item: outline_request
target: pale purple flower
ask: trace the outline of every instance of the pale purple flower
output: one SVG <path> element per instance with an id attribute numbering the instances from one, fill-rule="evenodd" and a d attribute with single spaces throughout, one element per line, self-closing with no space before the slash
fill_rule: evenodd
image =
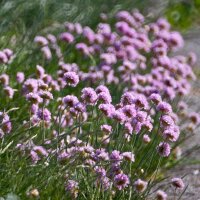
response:
<path id="1" fill-rule="evenodd" d="M 33 149 L 33 151 L 40 155 L 45 156 L 45 157 L 48 156 L 48 152 L 47 151 L 44 147 L 40 146 L 34 146 Z"/>
<path id="2" fill-rule="evenodd" d="M 135 188 L 137 192 L 144 192 L 146 190 L 148 183 L 147 182 L 140 179 L 139 179 L 135 181 L 134 184 Z"/>
<path id="3" fill-rule="evenodd" d="M 131 105 L 126 105 L 122 108 L 122 112 L 127 116 L 125 117 L 132 118 L 136 116 L 136 112 L 135 105 L 133 104 Z"/>
<path id="4" fill-rule="evenodd" d="M 102 85 L 99 85 L 95 90 L 97 94 L 99 94 L 103 92 L 110 94 L 109 91 L 109 90 L 106 86 Z"/>
<path id="5" fill-rule="evenodd" d="M 165 113 L 171 113 L 172 112 L 172 108 L 170 104 L 166 102 L 163 101 L 159 103 L 156 108 L 157 110 L 162 112 Z"/>
<path id="6" fill-rule="evenodd" d="M 1 130 L 5 133 L 10 133 L 12 129 L 12 125 L 9 117 L 8 114 L 4 113 L 5 112 L 0 112 L 0 116 Z"/>
<path id="7" fill-rule="evenodd" d="M 82 92 L 81 98 L 83 101 L 84 102 L 88 104 L 95 104 L 97 100 L 98 97 L 94 89 L 89 87 L 85 87 L 87 88 L 82 89 L 81 94 Z"/>
<path id="8" fill-rule="evenodd" d="M 171 180 L 171 184 L 177 189 L 184 189 L 185 185 L 182 179 L 180 178 L 176 178 L 178 177 L 174 178 Z"/>
<path id="9" fill-rule="evenodd" d="M 8 57 L 6 55 L 3 51 L 0 51 L 0 63 L 7 63 L 8 61 Z"/>
<path id="10" fill-rule="evenodd" d="M 24 73 L 22 72 L 17 72 L 16 77 L 16 81 L 19 83 L 23 83 L 23 82 L 25 78 Z"/>
<path id="11" fill-rule="evenodd" d="M 74 41 L 74 37 L 71 33 L 65 32 L 60 34 L 60 39 L 68 43 L 72 43 Z"/>
<path id="12" fill-rule="evenodd" d="M 51 120 L 51 115 L 50 111 L 46 108 L 42 109 L 39 109 L 37 113 L 38 118 L 47 122 L 50 122 Z"/>
<path id="13" fill-rule="evenodd" d="M 123 105 L 129 105 L 133 104 L 134 98 L 133 94 L 131 92 L 127 92 L 123 94 L 120 101 Z"/>
<path id="14" fill-rule="evenodd" d="M 128 160 L 126 161 L 134 162 L 135 161 L 135 157 L 133 153 L 131 152 L 124 152 L 123 154 L 122 152 L 123 159 Z"/>
<path id="15" fill-rule="evenodd" d="M 122 190 L 127 187 L 130 183 L 129 177 L 125 174 L 121 173 L 122 174 L 115 175 L 114 179 L 114 183 L 115 187 L 119 190 Z"/>
<path id="16" fill-rule="evenodd" d="M 39 65 L 37 65 L 36 68 L 36 73 L 39 78 L 43 78 L 45 74 L 45 71 L 43 67 Z"/>
<path id="17" fill-rule="evenodd" d="M 78 188 L 79 190 L 78 182 L 77 182 L 73 180 L 68 180 L 65 187 L 66 191 L 67 191 L 73 196 L 73 200 L 75 198 L 77 198 L 78 194 Z"/>
<path id="18" fill-rule="evenodd" d="M 9 76 L 6 74 L 1 74 L 0 77 L 0 83 L 1 83 L 5 86 L 7 86 L 9 83 Z"/>
<path id="19" fill-rule="evenodd" d="M 150 95 L 149 98 L 152 102 L 156 104 L 156 105 L 162 101 L 162 99 L 160 95 L 156 93 L 154 93 Z"/>
<path id="20" fill-rule="evenodd" d="M 48 45 L 48 41 L 45 37 L 41 36 L 37 36 L 34 38 L 34 42 L 42 46 L 44 46 Z"/>
<path id="21" fill-rule="evenodd" d="M 173 126 L 174 125 L 174 121 L 171 116 L 167 115 L 164 115 L 160 118 L 161 124 L 163 127 L 169 126 Z"/>
<path id="22" fill-rule="evenodd" d="M 116 163 L 120 163 L 120 162 L 123 158 L 123 157 L 119 151 L 115 150 L 113 151 L 112 151 L 109 157 L 111 161 Z"/>
<path id="23" fill-rule="evenodd" d="M 160 155 L 160 156 L 164 157 L 168 157 L 170 154 L 171 149 L 170 145 L 166 142 L 162 142 L 158 145 L 157 150 Z"/>
<path id="24" fill-rule="evenodd" d="M 38 104 L 43 102 L 42 98 L 40 97 L 38 93 L 35 93 L 31 92 L 27 94 L 26 97 L 27 100 L 34 104 Z"/>
<path id="25" fill-rule="evenodd" d="M 43 54 L 45 59 L 50 60 L 51 60 L 52 56 L 52 54 L 50 48 L 47 46 L 45 46 L 41 48 L 41 50 Z"/>
<path id="26" fill-rule="evenodd" d="M 95 166 L 94 170 L 98 176 L 100 178 L 107 176 L 106 175 L 106 171 L 103 167 L 97 166 Z"/>
<path id="27" fill-rule="evenodd" d="M 13 54 L 13 51 L 10 49 L 7 48 L 2 51 L 6 54 L 6 55 L 9 60 L 12 56 Z"/>
<path id="28" fill-rule="evenodd" d="M 122 111 L 121 110 L 118 110 L 114 111 L 113 115 L 112 115 L 115 120 L 122 124 L 123 123 L 125 122 L 126 118 L 126 117 Z"/>
<path id="29" fill-rule="evenodd" d="M 47 91 L 40 91 L 39 94 L 40 97 L 45 100 L 49 100 L 53 99 L 53 96 L 51 92 Z"/>
<path id="30" fill-rule="evenodd" d="M 76 87 L 79 82 L 79 76 L 74 72 L 66 72 L 64 75 L 64 79 L 68 85 L 73 86 L 71 87 Z"/>
<path id="31" fill-rule="evenodd" d="M 79 101 L 77 97 L 73 95 L 68 95 L 64 97 L 63 96 L 62 102 L 67 106 L 72 107 L 79 103 Z"/>
<path id="32" fill-rule="evenodd" d="M 98 94 L 98 101 L 100 101 L 104 103 L 105 104 L 110 104 L 112 101 L 111 95 L 109 93 L 105 92 L 102 92 Z"/>
<path id="33" fill-rule="evenodd" d="M 167 200 L 167 194 L 163 191 L 162 190 L 158 190 L 156 193 L 156 199 L 159 200 Z"/>
<path id="34" fill-rule="evenodd" d="M 7 87 L 3 87 L 5 88 L 3 89 L 5 93 L 5 94 L 8 98 L 12 99 L 14 95 L 14 89 L 9 86 L 5 86 Z"/>
<path id="35" fill-rule="evenodd" d="M 143 142 L 147 144 L 151 141 L 151 138 L 146 134 L 144 134 L 143 137 Z"/>

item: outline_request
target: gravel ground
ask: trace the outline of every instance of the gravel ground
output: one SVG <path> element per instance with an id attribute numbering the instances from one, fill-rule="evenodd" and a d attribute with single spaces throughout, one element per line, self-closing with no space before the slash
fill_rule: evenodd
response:
<path id="1" fill-rule="evenodd" d="M 181 165 L 172 170 L 168 173 L 171 176 L 176 176 L 180 177 L 186 175 L 184 179 L 184 181 L 188 187 L 181 199 L 184 200 L 200 200 L 200 164 L 196 164 L 188 165 L 181 164 Z M 198 64 L 200 61 L 200 29 L 196 29 L 198 30 L 193 30 L 184 36 L 185 40 L 185 47 L 182 51 L 181 53 L 186 54 L 190 51 L 196 52 L 198 60 L 197 65 L 197 66 L 195 70 L 199 72 L 200 68 L 198 70 Z M 189 106 L 190 110 L 198 112 L 200 112 L 200 77 L 198 77 L 196 81 L 193 84 L 193 85 L 192 89 L 190 93 L 185 99 Z M 182 146 L 183 150 L 183 151 L 195 145 L 200 145 L 200 128 L 198 128 L 195 132 L 196 134 L 192 137 Z M 198 150 L 190 155 L 187 160 L 194 160 L 192 161 L 199 160 L 200 162 L 200 150 Z M 175 200 L 179 198 L 177 198 L 171 197 L 170 200 Z M 172 194 L 171 192 L 171 196 L 175 196 Z"/>

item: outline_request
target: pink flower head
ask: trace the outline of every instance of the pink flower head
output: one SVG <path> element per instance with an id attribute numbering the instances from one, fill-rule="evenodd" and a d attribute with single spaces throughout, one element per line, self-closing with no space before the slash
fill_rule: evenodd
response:
<path id="1" fill-rule="evenodd" d="M 166 102 L 163 101 L 159 103 L 156 108 L 157 110 L 162 112 L 165 113 L 171 113 L 172 111 L 172 109 L 171 105 Z"/>
<path id="2" fill-rule="evenodd" d="M 162 190 L 158 190 L 156 193 L 156 199 L 159 200 L 167 200 L 167 194 L 163 191 Z"/>
<path id="3" fill-rule="evenodd" d="M 175 188 L 180 189 L 184 189 L 185 186 L 183 180 L 180 178 L 176 178 L 178 177 L 174 178 L 171 180 L 171 183 Z"/>
<path id="4" fill-rule="evenodd" d="M 73 86 L 71 87 L 76 87 L 79 82 L 79 76 L 74 72 L 66 72 L 64 75 L 64 79 L 68 85 Z"/>
<path id="5" fill-rule="evenodd" d="M 119 190 L 121 190 L 125 188 L 129 185 L 130 181 L 128 176 L 125 174 L 122 173 L 117 175 L 114 177 L 114 183 L 115 187 Z"/>
<path id="6" fill-rule="evenodd" d="M 74 37 L 71 33 L 65 32 L 66 33 L 61 33 L 60 38 L 62 40 L 68 43 L 72 43 L 74 41 Z"/>
<path id="7" fill-rule="evenodd" d="M 162 142 L 158 145 L 157 150 L 160 155 L 160 156 L 164 157 L 168 157 L 170 154 L 171 149 L 169 144 L 165 142 Z"/>
<path id="8" fill-rule="evenodd" d="M 24 81 L 25 77 L 23 72 L 17 72 L 16 79 L 16 80 L 18 83 L 22 83 Z"/>
<path id="9" fill-rule="evenodd" d="M 83 101 L 84 102 L 88 104 L 95 104 L 97 100 L 98 97 L 94 89 L 89 87 L 84 88 L 81 92 L 82 92 L 81 98 Z"/>

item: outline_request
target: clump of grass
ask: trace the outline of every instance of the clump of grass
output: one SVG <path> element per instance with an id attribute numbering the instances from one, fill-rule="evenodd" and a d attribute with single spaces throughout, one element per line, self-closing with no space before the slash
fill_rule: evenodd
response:
<path id="1" fill-rule="evenodd" d="M 12 192 L 23 199 L 30 198 L 55 199 L 145 199 L 151 196 L 165 199 L 167 195 L 164 191 L 167 186 L 163 186 L 162 190 L 151 192 L 156 185 L 163 180 L 162 173 L 166 168 L 174 165 L 181 156 L 179 138 L 181 142 L 188 136 L 185 131 L 193 133 L 200 123 L 200 116 L 196 113 L 187 113 L 187 106 L 181 99 L 189 93 L 190 81 L 196 78 L 191 68 L 195 63 L 195 56 L 192 52 L 186 56 L 174 56 L 173 52 L 183 47 L 184 42 L 180 33 L 170 30 L 170 24 L 164 19 L 159 19 L 153 23 L 149 23 L 142 14 L 137 11 L 131 12 L 121 11 L 116 14 L 116 19 L 111 19 L 105 14 L 101 15 L 101 22 L 94 29 L 80 24 L 67 22 L 58 27 L 59 32 L 56 36 L 49 31 L 45 30 L 43 35 L 37 35 L 31 43 L 29 52 L 21 57 L 9 49 L 3 48 L 0 52 L 0 59 L 2 70 L 0 77 L 1 87 L 1 99 L 0 128 L 1 144 L 0 152 L 1 178 L 1 189 L 3 197 Z M 186 187 L 180 178 L 174 178 L 171 183 L 177 190 L 184 190 Z M 25 74 L 22 68 L 18 69 L 15 65 L 20 62 L 25 65 Z M 27 59 L 33 61 L 31 66 L 28 66 Z M 32 65 L 36 62 L 37 66 Z"/>

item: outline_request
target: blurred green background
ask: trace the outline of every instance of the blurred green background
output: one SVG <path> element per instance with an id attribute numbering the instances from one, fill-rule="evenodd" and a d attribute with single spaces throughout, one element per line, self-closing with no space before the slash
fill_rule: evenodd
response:
<path id="1" fill-rule="evenodd" d="M 0 0 L 0 34 L 1 38 L 4 37 L 0 42 L 1 48 L 7 45 L 6 43 L 10 41 L 5 39 L 10 38 L 14 35 L 20 40 L 26 41 L 27 39 L 32 39 L 35 35 L 40 33 L 43 28 L 58 24 L 67 21 L 80 22 L 85 25 L 93 26 L 97 23 L 101 12 L 107 13 L 111 16 L 117 11 L 123 9 L 130 10 L 137 7 L 145 15 L 149 14 L 154 17 L 164 15 L 169 19 L 173 26 L 183 31 L 194 25 L 200 24 L 200 0 L 124 0 L 54 0 Z"/>
<path id="2" fill-rule="evenodd" d="M 93 27 L 98 23 L 100 13 L 105 12 L 110 18 L 118 11 L 123 9 L 128 10 L 138 9 L 145 15 L 147 19 L 153 20 L 159 16 L 163 16 L 169 19 L 172 26 L 183 33 L 187 33 L 187 32 L 200 27 L 200 0 L 0 0 L 0 50 L 4 48 L 10 48 L 15 52 L 16 56 L 14 64 L 17 65 L 28 65 L 34 62 L 28 60 L 29 55 L 31 55 L 30 50 L 33 44 L 33 40 L 35 36 L 49 32 L 51 33 L 55 33 L 63 29 L 62 24 L 67 21 L 75 22 L 79 22 L 83 25 L 87 25 Z"/>

